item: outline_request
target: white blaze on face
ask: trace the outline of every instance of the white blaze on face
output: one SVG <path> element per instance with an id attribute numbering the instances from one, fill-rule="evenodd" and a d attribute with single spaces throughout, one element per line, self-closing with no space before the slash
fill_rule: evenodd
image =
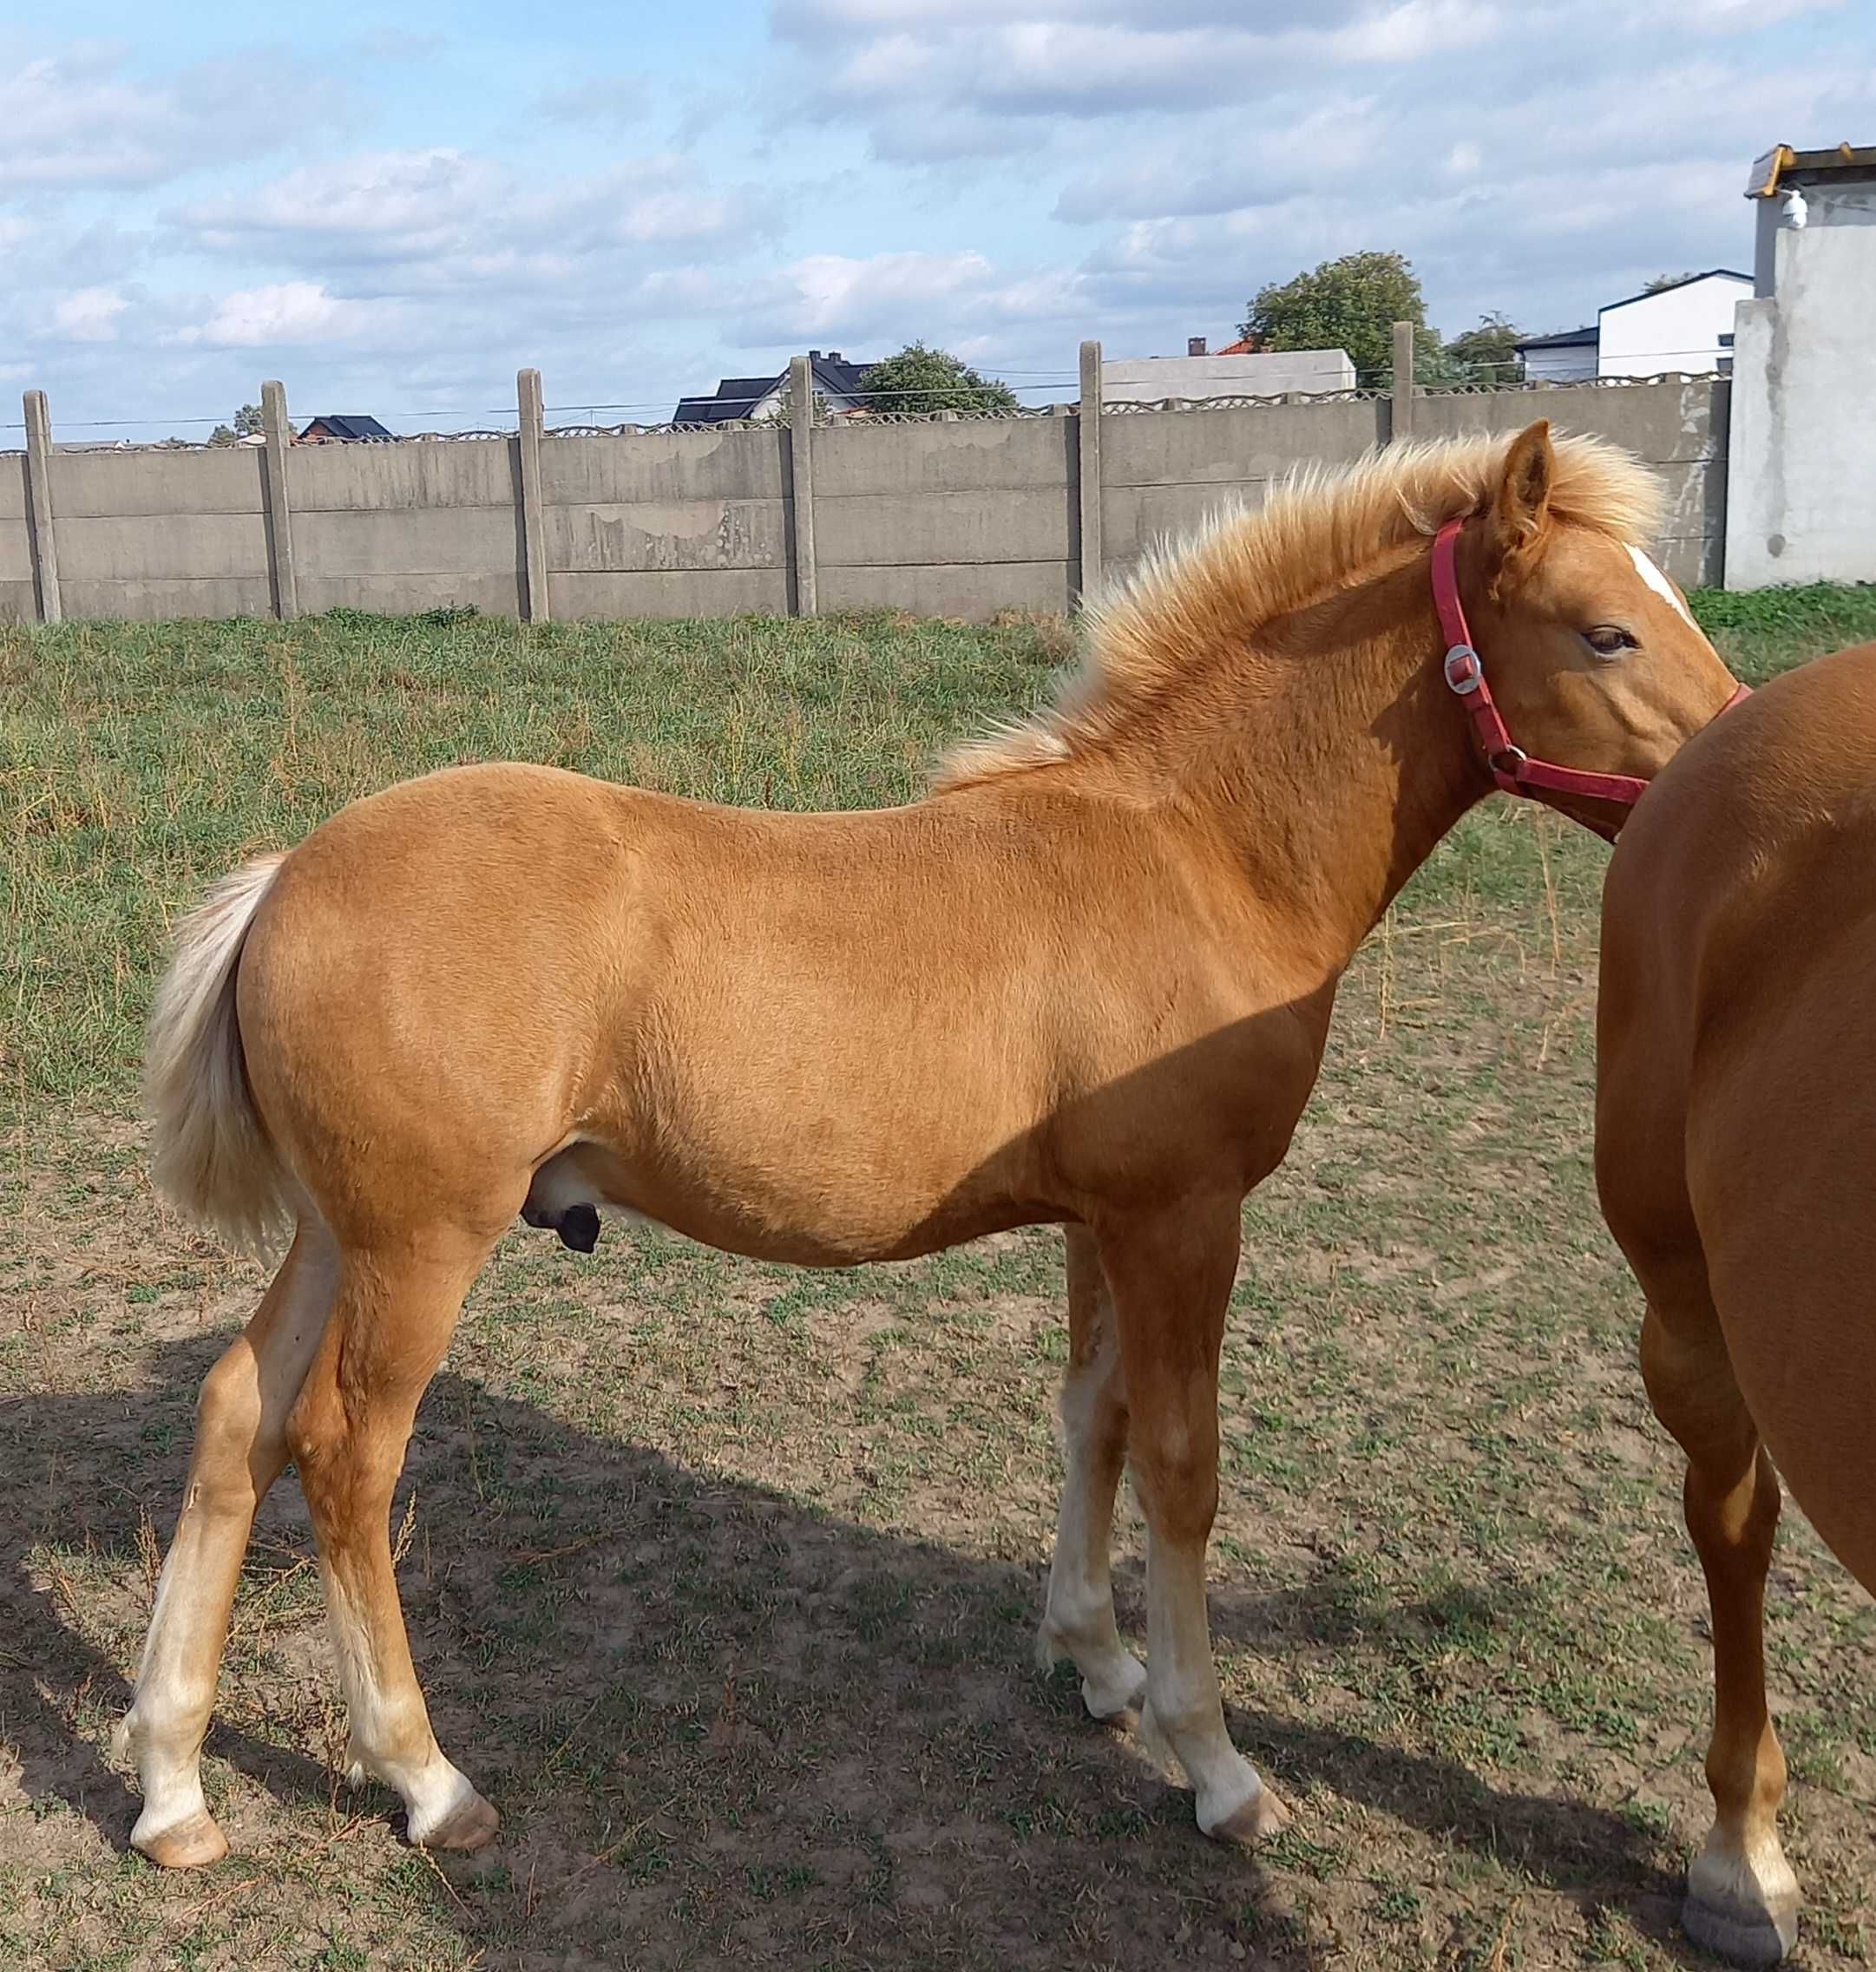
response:
<path id="1" fill-rule="evenodd" d="M 1693 626 L 1694 619 L 1674 586 L 1648 555 L 1637 547 L 1630 545 L 1629 551 L 1637 573 L 1646 585 L 1667 601 L 1685 621 Z"/>

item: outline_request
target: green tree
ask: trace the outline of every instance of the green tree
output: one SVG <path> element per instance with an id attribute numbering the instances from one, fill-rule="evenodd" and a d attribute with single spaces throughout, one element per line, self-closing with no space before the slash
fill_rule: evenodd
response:
<path id="1" fill-rule="evenodd" d="M 216 425 L 210 435 L 209 442 L 213 444 L 233 444 L 241 438 L 261 434 L 264 429 L 264 417 L 260 406 L 246 403 L 237 410 L 232 425 L 221 424 Z"/>
<path id="2" fill-rule="evenodd" d="M 1446 343 L 1443 353 L 1459 380 L 1482 383 L 1514 383 L 1523 380 L 1523 364 L 1515 346 L 1522 332 L 1502 315 L 1495 312 L 1481 316 L 1478 326 L 1458 334 Z"/>
<path id="3" fill-rule="evenodd" d="M 1417 276 L 1403 255 L 1365 251 L 1326 262 L 1283 283 L 1265 285 L 1252 301 L 1239 332 L 1268 350 L 1341 349 L 1351 357 L 1362 388 L 1387 383 L 1393 374 L 1393 323 L 1412 321 L 1416 330 L 1416 377 L 1422 382 L 1446 381 L 1451 373 L 1438 335 L 1427 324 L 1424 299 Z"/>
<path id="4" fill-rule="evenodd" d="M 1676 274 L 1665 274 L 1653 278 L 1645 284 L 1642 292 L 1645 294 L 1651 294 L 1676 286 L 1685 282 L 1697 278 L 1694 272 L 1689 271 Z"/>
<path id="5" fill-rule="evenodd" d="M 1019 408 L 1015 394 L 1006 385 L 986 378 L 955 356 L 915 341 L 896 354 L 869 367 L 863 379 L 869 409 L 879 415 L 905 411 L 928 413 L 948 409 L 965 414 L 1008 413 Z"/>

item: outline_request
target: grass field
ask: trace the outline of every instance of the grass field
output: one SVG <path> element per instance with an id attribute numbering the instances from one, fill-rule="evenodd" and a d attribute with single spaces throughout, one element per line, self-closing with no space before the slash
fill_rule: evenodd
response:
<path id="1" fill-rule="evenodd" d="M 51 1968 L 890 1966 L 1659 1967 L 1702 1962 L 1674 1930 L 1681 1866 L 1707 1825 L 1705 1598 L 1678 1519 L 1678 1471 L 1634 1372 L 1637 1299 L 1597 1217 L 1589 1172 L 1596 897 L 1605 851 L 1541 812 L 1495 802 L 1466 820 L 1369 943 L 1347 982 L 1325 1077 L 1287 1167 L 1251 1201 L 1224 1371 L 1225 1498 L 1213 1552 L 1213 1623 L 1234 1733 L 1297 1808 L 1292 1828 L 1255 1858 L 1217 1851 L 1137 1744 L 1086 1723 L 1072 1680 L 1028 1668 L 1054 1508 L 1053 1379 L 1065 1351 L 1058 1236 L 1013 1235 L 926 1262 L 835 1276 L 793 1273 L 613 1228 L 591 1260 L 517 1228 L 484 1276 L 422 1414 L 397 1510 L 406 1610 L 441 1739 L 505 1814 L 502 1839 L 480 1857 L 433 1859 L 399 1844 L 388 1795 L 344 1793 L 331 1771 L 342 1739 L 304 1510 L 290 1483 L 269 1501 L 244 1583 L 206 1769 L 234 1856 L 200 1876 L 165 1877 L 126 1851 L 134 1800 L 107 1756 L 180 1494 L 196 1383 L 256 1297 L 260 1275 L 170 1219 L 148 1190 L 134 1104 L 138 1031 L 170 917 L 244 850 L 292 842 L 346 798 L 447 761 L 513 756 L 735 802 L 831 807 L 899 799 L 946 738 L 1040 694 L 1066 646 L 1059 626 L 969 629 L 895 619 L 573 627 L 333 616 L 306 621 L 0 632 L 0 1963 Z M 1876 1611 L 1789 1510 L 1770 1597 L 1774 1698 L 1794 1772 L 1787 1844 L 1807 1892 L 1803 1966 L 1867 1965 L 1876 1949 Z M 1876 590 L 1697 598 L 1707 625 L 1748 679 L 1876 632 Z M 1123 1629 L 1143 1629 L 1139 1524 L 1127 1506 L 1116 1551 Z"/>

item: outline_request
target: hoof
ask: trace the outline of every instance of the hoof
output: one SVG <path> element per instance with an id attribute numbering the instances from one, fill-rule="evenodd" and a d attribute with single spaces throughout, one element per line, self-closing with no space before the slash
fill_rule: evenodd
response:
<path id="1" fill-rule="evenodd" d="M 1681 1923 L 1689 1937 L 1706 1949 L 1742 1964 L 1769 1965 L 1778 1962 L 1795 1945 L 1800 1898 L 1797 1883 L 1774 1835 L 1742 1854 L 1722 1846 L 1715 1830 L 1706 1849 L 1690 1864 Z"/>
<path id="2" fill-rule="evenodd" d="M 1100 1710 L 1084 1683 L 1083 1694 L 1084 1705 L 1089 1718 L 1096 1723 L 1118 1733 L 1132 1734 L 1138 1733 L 1141 1726 L 1142 1713 L 1140 1703 L 1125 1703 L 1112 1710 Z"/>
<path id="3" fill-rule="evenodd" d="M 1279 1832 L 1289 1821 L 1289 1813 L 1272 1790 L 1265 1785 L 1215 1827 L 1204 1831 L 1214 1841 L 1250 1848 Z"/>
<path id="4" fill-rule="evenodd" d="M 1742 1965 L 1768 1966 L 1779 1962 L 1795 1945 L 1798 1928 L 1796 1905 L 1781 1911 L 1755 1909 L 1732 1899 L 1721 1902 L 1689 1896 L 1682 1907 L 1682 1924 L 1689 1939 L 1706 1949 Z"/>
<path id="5" fill-rule="evenodd" d="M 160 1867 L 176 1870 L 204 1868 L 222 1860 L 229 1852 L 229 1845 L 212 1817 L 204 1811 L 174 1826 L 154 1833 L 145 1833 L 141 1826 L 132 1833 L 133 1846 Z"/>
<path id="6" fill-rule="evenodd" d="M 494 1839 L 501 1825 L 498 1813 L 487 1800 L 472 1791 L 466 1800 L 451 1811 L 436 1828 L 420 1833 L 412 1830 L 410 1838 L 415 1844 L 425 1849 L 470 1852 L 482 1849 Z"/>

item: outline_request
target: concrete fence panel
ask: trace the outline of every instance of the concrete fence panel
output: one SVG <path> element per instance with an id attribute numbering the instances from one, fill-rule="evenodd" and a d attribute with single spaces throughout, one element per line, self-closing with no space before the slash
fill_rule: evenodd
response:
<path id="1" fill-rule="evenodd" d="M 33 621 L 36 613 L 32 556 L 26 521 L 28 495 L 24 453 L 0 458 L 0 623 Z"/>
<path id="2" fill-rule="evenodd" d="M 860 423 L 815 433 L 816 541 L 819 602 L 823 609 L 898 607 L 919 613 L 983 619 L 1004 610 L 1063 611 L 1072 605 L 1076 559 L 1072 488 L 1076 465 L 1074 419 L 1053 418 L 917 423 Z"/>
<path id="3" fill-rule="evenodd" d="M 68 617 L 123 616 L 138 619 L 270 614 L 272 606 L 263 493 L 263 462 L 258 449 L 242 447 L 214 451 L 162 451 L 52 454 L 49 477 L 62 612 Z"/>
<path id="4" fill-rule="evenodd" d="M 718 615 L 788 613 L 791 516 L 785 429 L 764 428 L 544 439 L 541 449 L 543 516 L 552 614 L 564 619 Z"/>

